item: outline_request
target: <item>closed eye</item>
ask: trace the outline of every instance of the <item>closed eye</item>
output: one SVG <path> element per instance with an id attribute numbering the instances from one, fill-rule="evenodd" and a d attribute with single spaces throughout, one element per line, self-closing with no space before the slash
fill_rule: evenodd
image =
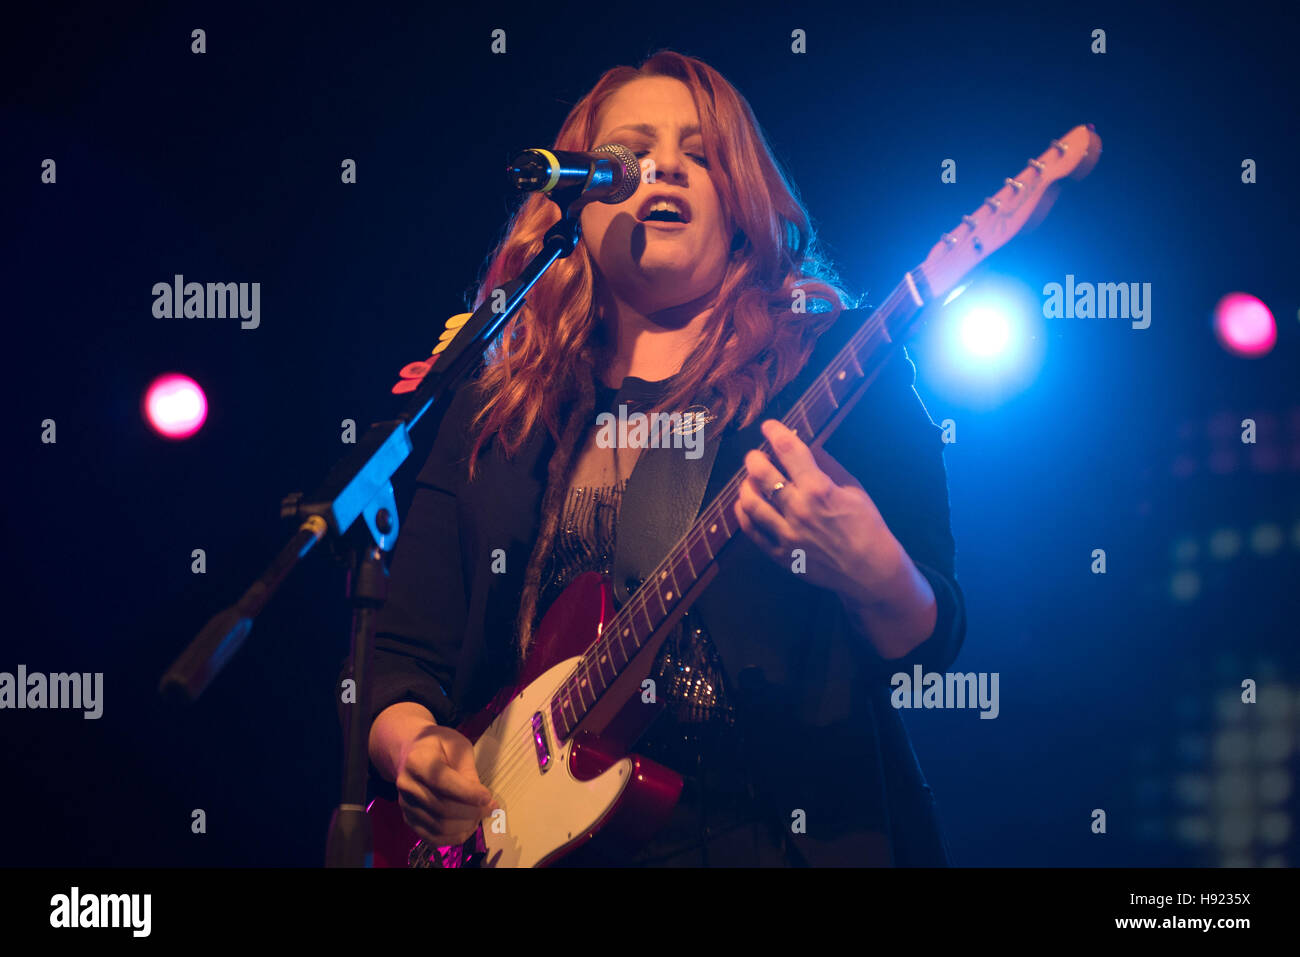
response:
<path id="1" fill-rule="evenodd" d="M 705 168 L 709 167 L 707 158 L 699 154 L 689 153 L 687 155 L 696 160 L 698 164 Z M 642 150 L 638 151 L 634 151 L 634 155 L 639 159 L 647 154 L 648 150 Z"/>

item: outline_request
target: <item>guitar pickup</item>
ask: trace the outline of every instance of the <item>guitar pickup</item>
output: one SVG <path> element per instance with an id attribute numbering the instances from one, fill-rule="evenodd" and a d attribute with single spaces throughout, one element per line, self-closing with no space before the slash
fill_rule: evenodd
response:
<path id="1" fill-rule="evenodd" d="M 546 739 L 544 724 L 541 712 L 536 712 L 531 719 L 531 723 L 539 770 L 544 772 L 549 769 L 551 762 L 550 746 Z"/>

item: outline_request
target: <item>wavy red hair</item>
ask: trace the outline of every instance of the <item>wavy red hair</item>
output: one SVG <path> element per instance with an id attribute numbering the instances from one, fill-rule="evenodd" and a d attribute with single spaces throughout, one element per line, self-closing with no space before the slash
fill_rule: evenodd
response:
<path id="1" fill-rule="evenodd" d="M 736 418 L 744 426 L 756 419 L 767 401 L 799 372 L 820 333 L 851 303 L 834 270 L 820 250 L 811 221 L 795 190 L 778 166 L 746 99 L 719 73 L 699 59 L 662 49 L 635 68 L 623 65 L 608 70 L 568 114 L 555 139 L 556 150 L 592 150 L 601 109 L 610 96 L 633 79 L 656 76 L 677 78 L 689 88 L 699 115 L 705 152 L 721 203 L 739 230 L 714 306 L 713 320 L 656 410 L 679 410 L 711 390 L 718 399 L 711 407 L 721 427 Z M 540 423 L 558 439 L 564 428 L 564 410 L 594 378 L 592 337 L 598 328 L 593 284 L 598 278 L 584 242 L 568 257 L 557 261 L 533 287 L 524 306 L 507 324 L 489 352 L 479 383 L 485 401 L 474 422 L 479 429 L 470 454 L 469 473 L 473 477 L 479 452 L 494 435 L 507 456 L 513 455 Z M 529 259 L 540 250 L 545 232 L 561 217 L 555 204 L 536 192 L 520 205 L 493 254 L 472 306 L 476 309 L 500 286 L 520 273 Z"/>

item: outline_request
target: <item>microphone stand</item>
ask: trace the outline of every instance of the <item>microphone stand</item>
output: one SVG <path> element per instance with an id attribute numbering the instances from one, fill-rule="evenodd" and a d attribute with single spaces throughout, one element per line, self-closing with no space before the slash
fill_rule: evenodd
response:
<path id="1" fill-rule="evenodd" d="M 326 851 L 326 866 L 372 866 L 371 826 L 365 811 L 369 768 L 368 737 L 370 712 L 369 667 L 376 618 L 386 598 L 388 575 L 383 556 L 395 546 L 399 525 L 391 478 L 412 451 L 410 433 L 429 409 L 476 367 L 505 322 L 518 311 L 535 282 L 556 260 L 571 255 L 581 235 L 579 211 L 598 196 L 583 196 L 587 184 L 578 184 L 547 194 L 561 208 L 561 218 L 546 232 L 542 247 L 517 278 L 502 287 L 506 299 L 499 309 L 489 296 L 455 335 L 396 419 L 372 424 L 355 448 L 335 464 L 312 496 L 294 492 L 281 503 L 281 517 L 302 523 L 263 573 L 234 604 L 213 617 L 163 675 L 158 693 L 187 702 L 195 701 L 246 640 L 254 620 L 305 555 L 326 536 L 348 555 L 347 595 L 352 606 L 351 639 L 355 701 L 350 707 L 345 735 L 342 798 L 332 817 Z"/>

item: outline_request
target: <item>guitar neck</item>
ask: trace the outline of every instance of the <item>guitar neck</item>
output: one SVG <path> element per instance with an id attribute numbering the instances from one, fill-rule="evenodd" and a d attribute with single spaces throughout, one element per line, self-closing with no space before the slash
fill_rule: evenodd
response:
<path id="1" fill-rule="evenodd" d="M 739 529 L 733 512 L 746 472 L 738 471 L 608 624 L 567 681 L 557 690 L 550 703 L 552 722 L 561 739 L 567 738 L 646 646 L 682 615 L 703 589 L 698 587 Z M 915 269 L 896 287 L 881 307 L 874 311 L 780 420 L 810 446 L 820 445 L 835 429 L 871 383 L 896 343 L 903 342 L 915 317 L 931 297 L 922 266 Z M 770 444 L 764 440 L 758 448 L 771 454 Z"/>

